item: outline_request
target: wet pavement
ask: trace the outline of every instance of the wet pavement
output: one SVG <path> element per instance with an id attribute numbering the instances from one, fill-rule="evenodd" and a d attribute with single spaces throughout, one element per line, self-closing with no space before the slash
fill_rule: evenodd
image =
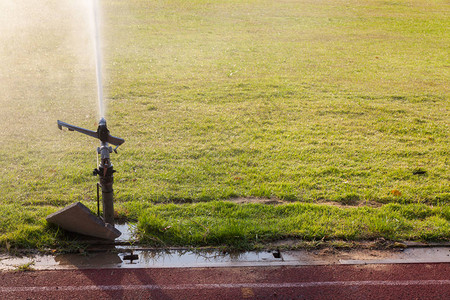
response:
<path id="1" fill-rule="evenodd" d="M 19 257 L 6 254 L 0 254 L 0 270 L 14 270 L 24 266 L 37 270 L 78 269 L 145 268 L 191 268 L 214 267 L 262 267 L 287 266 L 344 265 L 389 264 L 434 263 L 450 263 L 450 246 L 446 245 L 430 247 L 424 247 L 414 244 L 410 247 L 391 250 L 377 250 L 361 249 L 341 250 L 329 248 L 316 250 L 277 251 L 255 251 L 235 253 L 227 253 L 215 249 L 205 250 L 175 249 L 151 249 L 137 246 L 135 237 L 136 225 L 131 223 L 117 224 L 114 226 L 123 233 L 115 240 L 115 244 L 94 246 L 82 253 L 49 255 L 39 254 Z"/>
<path id="2" fill-rule="evenodd" d="M 97 251 L 74 254 L 46 255 L 39 255 L 19 257 L 0 255 L 0 270 L 13 270 L 25 265 L 36 270 L 69 269 L 112 268 L 191 268 L 208 267 L 285 266 L 339 265 L 392 264 L 429 263 L 450 263 L 450 247 L 412 248 L 393 251 L 380 250 L 318 251 L 267 251 L 235 253 L 224 253 L 216 250 L 204 251 L 179 250 L 158 250 L 141 248 L 134 246 L 114 246 L 109 251 Z"/>

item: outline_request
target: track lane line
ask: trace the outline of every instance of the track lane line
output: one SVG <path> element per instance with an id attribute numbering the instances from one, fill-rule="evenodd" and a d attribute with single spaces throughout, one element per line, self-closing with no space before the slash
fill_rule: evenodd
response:
<path id="1" fill-rule="evenodd" d="M 285 283 L 258 283 L 204 284 L 190 284 L 168 285 L 159 285 L 155 284 L 143 285 L 97 285 L 77 286 L 45 287 L 0 287 L 0 293 L 41 292 L 93 291 L 109 291 L 132 290 L 187 290 L 210 289 L 226 289 L 249 288 L 255 289 L 298 288 L 325 287 L 348 286 L 427 286 L 431 285 L 438 286 L 450 285 L 450 280 L 414 280 L 400 281 L 335 281 L 313 282 Z"/>

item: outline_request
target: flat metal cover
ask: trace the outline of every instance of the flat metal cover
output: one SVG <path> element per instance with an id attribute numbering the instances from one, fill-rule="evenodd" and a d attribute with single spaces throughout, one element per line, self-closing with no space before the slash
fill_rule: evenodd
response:
<path id="1" fill-rule="evenodd" d="M 85 206 L 79 202 L 66 206 L 66 207 L 54 213 L 47 216 L 46 219 L 49 223 L 55 224 L 68 231 L 79 233 L 85 235 L 109 240 L 113 240 L 120 236 L 121 232 L 108 223 L 106 223 L 95 215 Z"/>

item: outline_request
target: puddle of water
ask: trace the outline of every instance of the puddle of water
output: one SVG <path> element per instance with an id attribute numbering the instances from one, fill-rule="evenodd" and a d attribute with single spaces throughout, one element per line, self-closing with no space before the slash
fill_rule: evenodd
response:
<path id="1" fill-rule="evenodd" d="M 273 252 L 247 252 L 239 254 L 226 254 L 217 251 L 203 252 L 197 252 L 182 250 L 171 250 L 163 251 L 138 249 L 137 251 L 136 247 L 122 246 L 116 246 L 113 251 L 91 252 L 84 254 L 65 254 L 53 256 L 51 255 L 37 255 L 30 257 L 10 257 L 6 255 L 0 256 L 0 269 L 7 270 L 13 270 L 24 264 L 32 263 L 31 267 L 39 270 L 50 269 L 85 268 L 155 268 L 164 267 L 168 268 L 189 267 L 239 266 L 252 265 L 273 265 L 288 264 L 283 255 L 278 258 L 274 256 Z"/>
<path id="2" fill-rule="evenodd" d="M 223 266 L 229 266 L 249 264 L 254 265 L 260 263 L 264 265 L 271 265 L 285 262 L 283 258 L 275 258 L 272 252 L 247 252 L 239 254 L 225 254 L 217 251 L 203 252 L 199 252 L 175 250 L 160 252 L 162 251 L 152 251 L 139 250 L 132 253 L 138 255 L 138 259 L 133 261 L 124 259 L 131 252 L 129 251 L 119 253 L 119 257 L 124 261 L 123 267 L 138 267 L 142 266 L 147 267 L 164 267 L 168 268 L 173 267 L 200 267 Z"/>
<path id="3" fill-rule="evenodd" d="M 119 242 L 128 242 L 132 243 L 135 242 L 136 238 L 135 236 L 136 232 L 136 226 L 138 225 L 131 223 L 124 223 L 120 224 L 115 224 L 115 228 L 119 230 L 122 234 L 114 241 Z"/>
<path id="4" fill-rule="evenodd" d="M 248 252 L 236 254 L 227 254 L 217 251 L 205 251 L 169 250 L 165 251 L 142 249 L 130 246 L 114 246 L 111 251 L 89 252 L 83 254 L 45 255 L 39 255 L 28 257 L 13 257 L 6 255 L 0 255 L 0 270 L 13 270 L 26 264 L 32 263 L 30 267 L 39 270 L 85 268 L 155 268 L 224 267 L 249 266 L 311 265 L 346 264 L 364 264 L 413 263 L 428 263 L 445 262 L 450 263 L 450 247 L 422 248 L 413 248 L 400 252 L 385 252 L 381 255 L 359 251 L 353 251 L 331 255 L 321 255 L 306 251 L 296 251 L 274 252 L 270 251 L 254 252 Z"/>

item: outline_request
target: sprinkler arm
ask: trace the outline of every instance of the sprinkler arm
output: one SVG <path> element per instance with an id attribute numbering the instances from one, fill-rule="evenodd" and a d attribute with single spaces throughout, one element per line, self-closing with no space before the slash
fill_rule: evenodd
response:
<path id="1" fill-rule="evenodd" d="M 109 133 L 109 131 L 106 126 L 106 120 L 103 118 L 101 118 L 97 131 L 94 131 L 83 128 L 66 123 L 59 120 L 57 122 L 58 128 L 62 130 L 62 127 L 67 127 L 69 131 L 77 131 L 79 132 L 101 140 L 103 142 L 109 143 L 114 145 L 118 147 L 119 146 L 125 142 L 125 140 L 121 138 L 112 136 Z"/>

